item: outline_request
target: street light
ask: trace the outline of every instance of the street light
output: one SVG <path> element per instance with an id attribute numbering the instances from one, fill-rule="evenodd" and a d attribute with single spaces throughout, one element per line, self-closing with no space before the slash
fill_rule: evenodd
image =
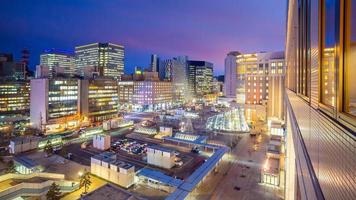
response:
<path id="1" fill-rule="evenodd" d="M 82 177 L 83 176 L 83 172 L 79 171 L 78 174 L 79 177 Z"/>

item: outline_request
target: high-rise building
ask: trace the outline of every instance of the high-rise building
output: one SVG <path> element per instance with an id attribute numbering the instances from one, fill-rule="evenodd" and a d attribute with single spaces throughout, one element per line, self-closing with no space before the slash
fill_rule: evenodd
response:
<path id="1" fill-rule="evenodd" d="M 39 79 L 31 79 L 30 110 L 30 120 L 32 127 L 43 130 L 47 133 L 62 131 L 68 128 L 74 128 L 78 126 L 80 118 L 79 113 L 79 80 L 75 79 L 54 78 L 52 79 L 43 78 Z"/>
<path id="2" fill-rule="evenodd" d="M 58 71 L 63 71 L 63 75 L 70 77 L 74 76 L 75 72 L 75 62 L 73 53 L 66 51 L 55 49 L 48 49 L 43 52 L 40 56 L 40 66 L 47 67 L 48 67 L 48 77 L 51 78 L 56 76 Z M 60 70 L 58 69 L 61 68 Z"/>
<path id="3" fill-rule="evenodd" d="M 260 105 L 267 106 L 265 109 L 261 108 L 265 115 L 261 118 L 274 117 L 281 119 L 283 118 L 283 108 L 284 83 L 285 71 L 284 52 L 261 52 L 263 53 L 241 54 L 237 56 L 237 73 L 243 74 L 242 78 L 237 75 L 238 83 L 238 95 L 241 95 L 240 91 L 243 91 L 244 96 L 238 99 L 245 99 L 245 104 L 250 105 Z M 253 120 L 252 114 L 247 116 L 248 121 Z M 253 112 L 262 113 L 258 109 L 254 109 Z M 242 85 L 244 89 L 239 90 Z M 259 106 L 252 106 L 253 108 L 257 108 Z"/>
<path id="4" fill-rule="evenodd" d="M 356 171 L 356 161 L 355 157 L 356 151 L 356 78 L 356 23 L 356 1 L 352 0 L 289 0 L 288 5 L 286 48 L 286 58 L 287 66 L 285 103 L 286 107 L 286 174 L 285 199 L 355 199 L 356 193 L 355 175 Z"/>
<path id="5" fill-rule="evenodd" d="M 188 61 L 188 57 L 186 56 L 179 56 L 174 58 L 165 60 L 162 62 L 162 66 L 165 66 L 159 71 L 164 71 L 164 80 L 167 80 L 172 82 L 173 90 L 173 98 L 176 104 L 177 103 L 181 103 L 185 102 L 190 99 L 191 95 L 187 89 L 188 87 L 187 66 Z"/>
<path id="6" fill-rule="evenodd" d="M 0 53 L 0 78 L 3 80 L 24 80 L 27 78 L 27 74 L 26 67 L 25 63 L 20 62 L 16 62 L 13 58 L 13 56 L 12 54 Z"/>
<path id="7" fill-rule="evenodd" d="M 209 62 L 203 61 L 190 61 L 192 60 L 188 61 L 187 71 L 188 77 L 188 86 L 190 93 L 197 97 L 202 97 L 207 94 L 211 94 L 212 93 L 213 85 L 212 86 L 213 78 L 213 64 Z"/>
<path id="8" fill-rule="evenodd" d="M 225 59 L 225 66 L 224 71 L 225 75 L 224 88 L 224 93 L 226 97 L 231 97 L 235 98 L 236 97 L 237 81 L 237 56 L 241 54 L 237 51 L 233 51 L 228 53 Z"/>
<path id="9" fill-rule="evenodd" d="M 143 74 L 139 73 L 132 76 L 123 78 L 123 80 L 118 83 L 119 97 L 119 105 L 123 108 L 131 110 L 140 111 L 147 111 L 167 109 L 172 107 L 172 83 L 168 81 L 161 81 L 159 80 L 157 72 L 144 72 Z"/>
<path id="10" fill-rule="evenodd" d="M 124 46 L 111 43 L 94 43 L 91 44 L 80 46 L 75 47 L 75 61 L 78 74 L 83 75 L 83 68 L 90 66 L 97 67 L 100 76 L 112 77 L 116 79 L 120 79 L 120 78 L 124 73 Z"/>
<path id="11" fill-rule="evenodd" d="M 0 116 L 2 119 L 2 116 L 7 116 L 11 115 L 12 116 L 20 114 L 23 115 L 27 115 L 29 114 L 30 102 L 30 86 L 29 81 L 6 81 L 2 80 L 1 82 L 0 80 Z"/>
<path id="12" fill-rule="evenodd" d="M 152 73 L 153 72 L 159 72 L 160 62 L 160 58 L 157 56 L 159 55 L 153 54 L 151 56 L 151 65 L 150 65 Z"/>
<path id="13" fill-rule="evenodd" d="M 118 116 L 118 83 L 115 79 L 105 78 L 96 78 L 94 79 L 88 79 L 80 81 L 80 112 L 81 116 L 86 118 L 93 122 L 100 122 L 114 118 Z"/>

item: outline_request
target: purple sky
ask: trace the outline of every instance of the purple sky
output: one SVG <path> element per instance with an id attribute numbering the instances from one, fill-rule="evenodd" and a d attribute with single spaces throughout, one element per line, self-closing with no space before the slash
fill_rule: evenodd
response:
<path id="1" fill-rule="evenodd" d="M 73 50 L 75 46 L 95 42 L 110 42 L 122 44 L 126 47 L 125 72 L 132 72 L 133 66 L 148 66 L 150 61 L 150 54 L 155 53 L 167 58 L 179 55 L 187 55 L 192 59 L 209 61 L 213 63 L 215 74 L 223 74 L 224 59 L 227 52 L 234 50 L 245 52 L 284 50 L 285 30 L 286 0 L 67 0 L 2 0 L 0 8 L 0 52 L 14 53 L 18 57 L 21 49 L 26 46 L 31 52 L 31 67 L 39 63 L 39 55 L 44 49 L 53 48 Z"/>

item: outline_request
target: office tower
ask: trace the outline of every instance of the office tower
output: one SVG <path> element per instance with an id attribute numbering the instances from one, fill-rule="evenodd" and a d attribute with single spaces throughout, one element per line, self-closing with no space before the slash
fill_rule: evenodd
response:
<path id="1" fill-rule="evenodd" d="M 154 72 L 159 72 L 160 62 L 160 58 L 157 56 L 159 55 L 153 54 L 151 56 L 151 65 L 150 63 L 151 71 Z"/>
<path id="2" fill-rule="evenodd" d="M 233 51 L 228 53 L 225 59 L 225 64 L 224 73 L 225 77 L 224 86 L 224 93 L 226 97 L 231 97 L 235 98 L 236 97 L 237 81 L 237 57 L 240 53 L 237 51 Z"/>
<path id="3" fill-rule="evenodd" d="M 253 121 L 261 119 L 274 118 L 283 119 L 283 104 L 285 69 L 284 52 L 260 52 L 262 53 L 243 54 L 237 55 L 237 77 L 238 81 L 237 96 L 241 95 L 237 101 L 244 99 L 247 106 L 248 113 L 247 118 L 248 121 Z M 242 73 L 244 77 L 239 77 Z M 265 106 L 263 108 L 259 105 Z"/>
<path id="4" fill-rule="evenodd" d="M 0 83 L 0 118 L 2 118 L 6 116 L 11 117 L 9 116 L 14 116 L 19 114 L 22 115 L 27 115 L 29 114 L 30 102 L 30 86 L 29 81 L 24 80 L 14 81 L 9 81 L 1 80 Z"/>
<path id="5" fill-rule="evenodd" d="M 212 89 L 212 93 L 216 94 L 218 96 L 223 96 L 224 88 L 224 83 L 222 81 L 218 81 L 218 79 L 214 77 L 213 80 L 212 86 L 213 85 Z"/>
<path id="6" fill-rule="evenodd" d="M 159 70 L 161 71 L 159 72 L 164 71 L 164 80 L 167 80 L 172 82 L 173 92 L 173 98 L 175 103 L 182 103 L 187 101 L 190 99 L 191 95 L 187 89 L 188 87 L 187 69 L 187 65 L 188 57 L 186 56 L 179 56 L 174 58 L 165 60 L 162 62 L 162 66 L 164 66 L 164 69 Z"/>
<path id="7" fill-rule="evenodd" d="M 162 60 L 161 63 L 159 71 L 159 76 L 160 80 L 166 80 L 171 81 L 171 77 L 173 65 L 173 59 L 164 59 L 166 60 Z"/>
<path id="8" fill-rule="evenodd" d="M 75 72 L 75 61 L 73 53 L 66 51 L 55 49 L 48 49 L 43 52 L 40 56 L 40 66 L 47 67 L 48 69 L 48 77 L 50 78 L 55 77 L 59 74 L 56 72 L 62 71 L 61 75 L 65 76 L 70 77 L 74 76 Z"/>
<path id="9" fill-rule="evenodd" d="M 356 139 L 355 135 L 356 127 L 356 44 L 356 2 L 351 0 L 339 1 L 319 1 L 289 0 L 288 9 L 286 45 L 286 58 L 287 66 L 285 103 L 286 107 L 286 179 L 285 199 L 355 199 L 356 193 L 355 175 L 356 171 Z"/>
<path id="10" fill-rule="evenodd" d="M 111 43 L 94 43 L 91 44 L 80 46 L 75 47 L 75 59 L 76 69 L 78 74 L 83 76 L 83 68 L 90 66 L 97 67 L 100 76 L 112 77 L 119 80 L 122 74 L 124 74 L 124 46 Z"/>
<path id="11" fill-rule="evenodd" d="M 213 64 L 209 62 L 203 61 L 190 61 L 192 60 L 188 61 L 188 71 L 187 69 L 188 77 L 188 86 L 190 93 L 196 96 L 197 97 L 202 97 L 207 94 L 211 94 L 212 93 L 213 71 Z"/>
<path id="12" fill-rule="evenodd" d="M 24 80 L 27 78 L 26 75 L 26 68 L 25 64 L 21 62 L 17 62 L 13 59 L 13 55 L 12 54 L 0 53 L 0 78 L 3 80 Z"/>
<path id="13" fill-rule="evenodd" d="M 65 130 L 69 128 L 74 128 L 78 126 L 80 118 L 79 113 L 79 80 L 75 79 L 55 78 L 51 79 L 44 78 L 40 79 L 31 79 L 30 108 L 30 120 L 32 127 L 42 130 L 49 134 Z"/>
<path id="14" fill-rule="evenodd" d="M 29 113 L 29 109 L 30 97 L 29 98 L 30 91 L 30 87 L 29 82 L 30 81 L 26 80 L 27 76 L 26 66 L 24 62 L 17 62 L 13 59 L 13 55 L 11 54 L 0 53 L 0 124 L 3 123 L 12 124 L 17 121 L 27 120 L 26 119 Z"/>
<path id="15" fill-rule="evenodd" d="M 105 78 L 101 78 L 89 79 L 85 79 L 80 81 L 80 112 L 81 116 L 86 118 L 92 122 L 102 122 L 102 121 L 114 118 L 118 116 L 118 84 L 115 79 Z"/>
<path id="16" fill-rule="evenodd" d="M 139 73 L 136 73 L 130 77 L 131 76 L 126 76 L 123 80 L 118 83 L 119 97 L 119 104 L 121 108 L 130 110 L 139 111 L 152 111 L 163 110 L 168 109 L 172 107 L 172 83 L 168 81 L 161 81 L 159 80 L 157 72 L 143 72 L 143 74 Z"/>

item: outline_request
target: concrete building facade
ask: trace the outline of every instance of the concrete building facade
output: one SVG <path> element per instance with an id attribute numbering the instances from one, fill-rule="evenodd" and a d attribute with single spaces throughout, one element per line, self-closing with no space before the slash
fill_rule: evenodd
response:
<path id="1" fill-rule="evenodd" d="M 225 59 L 224 68 L 225 79 L 224 84 L 224 95 L 227 97 L 234 98 L 236 97 L 237 81 L 237 56 L 241 54 L 237 51 L 233 51 L 228 53 Z"/>
<path id="2" fill-rule="evenodd" d="M 157 166 L 169 169 L 173 167 L 175 164 L 175 160 L 176 156 L 174 152 L 171 150 L 156 146 L 154 147 L 147 147 L 147 160 L 148 164 L 154 165 Z"/>

